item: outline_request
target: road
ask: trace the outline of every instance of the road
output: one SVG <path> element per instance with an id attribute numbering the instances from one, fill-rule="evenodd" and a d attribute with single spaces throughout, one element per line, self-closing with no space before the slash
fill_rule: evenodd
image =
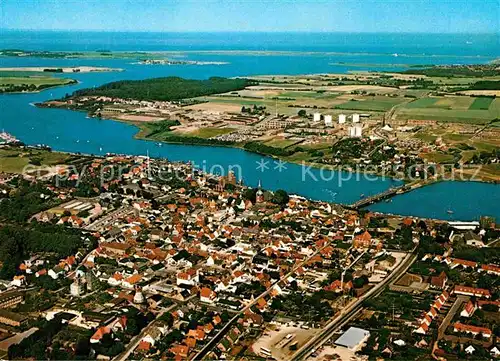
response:
<path id="1" fill-rule="evenodd" d="M 234 322 L 253 306 L 256 304 L 259 299 L 268 295 L 272 290 L 275 285 L 285 280 L 289 277 L 299 268 L 305 264 L 313 257 L 317 255 L 322 250 L 331 245 L 329 243 L 323 247 L 319 249 L 309 257 L 294 267 L 292 270 L 277 281 L 273 283 L 271 287 L 270 287 L 253 301 L 241 310 L 230 320 L 226 324 L 210 341 L 201 351 L 196 354 L 193 360 L 202 360 L 205 355 L 218 344 L 218 343 L 229 330 Z"/>
<path id="2" fill-rule="evenodd" d="M 85 230 L 92 231 L 99 231 L 111 222 L 117 219 L 122 218 L 126 215 L 130 214 L 134 211 L 132 207 L 120 207 L 120 208 L 98 219 L 94 222 L 84 227 Z"/>
<path id="3" fill-rule="evenodd" d="M 438 339 L 439 341 L 443 337 L 448 326 L 452 320 L 454 316 L 459 310 L 463 304 L 469 301 L 470 297 L 462 295 L 458 295 L 456 300 L 446 315 L 438 329 Z"/>
<path id="4" fill-rule="evenodd" d="M 291 360 L 304 360 L 312 354 L 315 349 L 321 346 L 330 339 L 334 332 L 349 321 L 362 309 L 362 305 L 365 300 L 378 296 L 390 282 L 395 281 L 408 270 L 412 263 L 417 259 L 416 247 L 411 254 L 408 254 L 398 267 L 385 279 L 360 298 L 354 303 L 341 311 L 340 315 L 327 324 L 321 332 L 310 340 L 303 346 L 292 356 Z"/>

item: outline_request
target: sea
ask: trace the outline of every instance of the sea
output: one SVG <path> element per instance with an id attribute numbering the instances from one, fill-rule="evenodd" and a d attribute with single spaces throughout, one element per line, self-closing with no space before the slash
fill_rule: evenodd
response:
<path id="1" fill-rule="evenodd" d="M 59 98 L 78 89 L 93 87 L 113 81 L 169 76 L 203 79 L 215 76 L 227 77 L 278 74 L 346 73 L 350 71 L 394 71 L 407 69 L 410 65 L 487 63 L 499 58 L 499 34 L 370 34 L 332 33 L 159 33 L 28 31 L 0 30 L 0 49 L 15 49 L 39 51 L 137 51 L 170 52 L 169 57 L 173 59 L 227 63 L 223 65 L 141 65 L 130 59 L 69 59 L 22 57 L 0 57 L 0 67 L 52 66 L 98 66 L 121 68 L 123 72 L 69 74 L 80 83 L 70 86 L 50 89 L 37 93 L 0 95 L 0 127 L 28 144 L 47 144 L 55 150 L 101 155 L 108 153 L 117 153 L 167 158 L 173 161 L 190 161 L 203 170 L 217 174 L 226 174 L 230 168 L 250 186 L 256 186 L 260 181 L 264 188 L 272 190 L 280 189 L 312 199 L 350 204 L 365 196 L 369 196 L 399 185 L 400 181 L 387 177 L 364 177 L 345 172 L 321 170 L 289 163 L 280 166 L 277 160 L 233 148 L 164 144 L 135 139 L 136 127 L 125 123 L 87 117 L 85 113 L 65 110 L 35 108 L 34 103 Z M 443 182 L 394 197 L 391 202 L 383 202 L 373 205 L 369 209 L 386 213 L 441 219 L 472 220 L 484 215 L 500 218 L 500 185 L 474 182 Z"/>

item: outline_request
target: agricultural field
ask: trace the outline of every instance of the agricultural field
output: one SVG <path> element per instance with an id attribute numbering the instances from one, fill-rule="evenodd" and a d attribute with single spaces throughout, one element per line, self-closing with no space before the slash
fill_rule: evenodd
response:
<path id="1" fill-rule="evenodd" d="M 411 119 L 434 120 L 438 121 L 477 124 L 487 124 L 492 120 L 500 117 L 500 99 L 484 98 L 478 98 L 458 96 L 454 97 L 427 97 L 418 99 L 407 104 L 399 108 L 396 115 L 398 119 Z"/>
<path id="2" fill-rule="evenodd" d="M 412 101 L 406 105 L 406 108 L 411 108 L 409 109 L 418 108 L 426 108 L 431 106 L 439 100 L 438 98 L 428 97 L 423 97 L 425 98 L 420 98 L 413 101 Z"/>
<path id="3" fill-rule="evenodd" d="M 405 102 L 405 98 L 397 97 L 371 96 L 367 96 L 359 99 L 353 99 L 344 103 L 338 105 L 334 108 L 341 109 L 355 110 L 372 111 L 387 111 L 396 105 L 400 104 Z"/>
<path id="4" fill-rule="evenodd" d="M 488 110 L 490 106 L 493 102 L 495 98 L 485 97 L 479 97 L 474 100 L 474 102 L 470 105 L 469 109 L 472 110 Z"/>

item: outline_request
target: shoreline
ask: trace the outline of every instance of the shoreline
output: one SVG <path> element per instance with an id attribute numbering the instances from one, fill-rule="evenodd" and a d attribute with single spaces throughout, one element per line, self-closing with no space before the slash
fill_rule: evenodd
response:
<path id="1" fill-rule="evenodd" d="M 22 91 L 4 92 L 0 92 L 0 95 L 5 95 L 26 94 L 33 94 L 40 93 L 46 90 L 62 87 L 80 84 L 81 82 L 77 80 L 72 79 L 70 79 L 75 81 L 64 84 L 60 84 L 48 86 L 43 88 L 44 89 L 39 89 L 32 91 Z"/>
<path id="2" fill-rule="evenodd" d="M 314 162 L 300 161 L 302 162 L 295 161 L 269 154 L 248 150 L 244 148 L 244 144 L 240 143 L 228 144 L 201 144 L 189 141 L 190 136 L 186 136 L 184 141 L 155 140 L 147 137 L 146 129 L 144 126 L 144 122 L 136 122 L 106 117 L 102 117 L 101 119 L 124 123 L 137 128 L 137 132 L 134 134 L 133 139 L 141 140 L 156 143 L 205 147 L 234 148 L 242 150 L 252 154 L 256 154 L 265 157 L 301 166 L 309 166 L 315 169 L 326 169 L 338 172 L 344 172 L 350 174 L 368 174 L 379 177 L 383 179 L 389 179 L 395 182 L 400 182 L 404 185 L 409 185 L 413 181 L 407 178 L 400 178 L 386 175 L 382 173 L 367 170 L 361 171 L 342 169 L 341 167 L 328 164 L 323 164 Z M 475 182 L 496 184 L 500 184 L 500 180 L 492 180 L 479 176 L 479 179 L 474 179 L 470 178 L 466 179 L 458 179 L 453 181 Z M 86 113 L 87 117 L 90 117 L 89 112 L 84 109 L 73 109 L 62 107 L 56 107 L 53 109 L 62 109 Z M 45 107 L 35 104 L 36 107 L 43 108 Z M 441 176 L 449 175 L 449 173 L 445 173 Z"/>
<path id="3" fill-rule="evenodd" d="M 22 72 L 45 73 L 49 74 L 72 73 L 81 73 L 104 72 L 120 72 L 125 70 L 118 68 L 99 67 L 91 66 L 62 67 L 46 66 L 48 67 L 4 67 L 0 68 L 0 71 L 9 72 Z"/>
<path id="4" fill-rule="evenodd" d="M 368 174 L 379 177 L 383 179 L 389 179 L 396 182 L 402 182 L 402 185 L 408 185 L 416 181 L 406 178 L 400 178 L 383 174 L 383 173 L 366 170 L 362 171 L 343 169 L 342 166 L 334 166 L 334 165 L 303 161 L 295 161 L 273 155 L 248 150 L 240 143 L 236 143 L 232 145 L 222 145 L 198 144 L 189 142 L 189 137 L 186 137 L 186 142 L 162 140 L 157 140 L 149 138 L 142 134 L 145 130 L 141 123 L 127 121 L 119 119 L 103 118 L 103 119 L 121 122 L 138 127 L 138 132 L 134 135 L 134 139 L 169 144 L 210 147 L 233 148 L 240 149 L 249 153 L 263 156 L 301 166 L 310 166 L 315 169 L 327 169 L 332 171 L 349 173 L 350 174 Z M 500 180 L 490 180 L 480 177 L 480 179 L 458 179 L 452 181 L 475 182 L 496 184 L 500 184 Z M 439 179 L 433 179 L 432 184 L 435 182 L 446 181 L 446 179 Z M 449 175 L 449 173 L 444 173 L 442 177 Z"/>
<path id="5" fill-rule="evenodd" d="M 388 212 L 384 212 L 368 210 L 367 207 L 384 202 L 384 200 L 379 201 L 367 206 L 359 208 L 359 211 L 365 211 L 380 215 L 386 216 L 392 218 L 402 218 L 407 217 L 420 220 L 429 220 L 443 222 L 456 221 L 458 220 L 454 220 L 439 218 L 423 217 L 419 216 L 400 214 Z M 123 153 L 107 153 L 103 155 L 99 155 L 88 153 L 66 151 L 54 150 L 45 150 L 47 151 L 59 154 L 78 156 L 102 159 L 112 155 L 119 156 L 125 156 L 134 157 L 134 155 Z M 310 198 L 297 193 L 289 193 L 291 195 L 307 199 L 311 201 L 320 202 L 336 205 L 349 209 L 350 204 Z M 409 193 L 424 187 L 435 185 L 444 182 L 455 182 L 459 181 L 468 182 L 473 182 L 468 180 L 452 180 L 438 179 L 419 186 L 404 193 Z M 37 145 L 30 145 L 26 144 L 24 147 L 37 150 L 44 150 Z M 175 163 L 184 164 L 191 163 L 188 161 L 173 161 L 165 158 L 168 162 Z M 243 185 L 247 188 L 254 188 L 249 185 Z M 397 194 L 393 197 L 396 197 L 403 194 Z M 487 182 L 475 181 L 481 183 L 489 183 Z M 459 220 L 462 221 L 471 221 L 471 219 L 467 220 Z"/>

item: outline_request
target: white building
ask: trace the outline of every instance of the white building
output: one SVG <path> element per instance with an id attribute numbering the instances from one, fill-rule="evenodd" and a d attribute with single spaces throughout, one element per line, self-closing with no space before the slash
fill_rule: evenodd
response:
<path id="1" fill-rule="evenodd" d="M 346 118 L 347 118 L 345 114 L 339 114 L 338 118 L 338 122 L 339 124 L 343 124 L 346 123 Z"/>
<path id="2" fill-rule="evenodd" d="M 348 129 L 348 136 L 352 138 L 361 138 L 362 136 L 362 124 L 358 123 L 351 126 Z"/>
<path id="3" fill-rule="evenodd" d="M 137 304 L 141 304 L 144 303 L 145 300 L 142 292 L 140 288 L 139 287 L 136 291 L 135 296 L 134 294 L 133 302 Z"/>
<path id="4" fill-rule="evenodd" d="M 356 113 L 357 114 L 353 114 L 352 116 L 352 119 L 353 123 L 359 123 L 360 121 L 360 115 Z"/>
<path id="5" fill-rule="evenodd" d="M 338 338 L 335 342 L 336 345 L 342 346 L 347 348 L 354 352 L 355 352 L 367 341 L 370 336 L 370 332 L 366 330 L 355 327 L 350 327 L 347 331 Z"/>
<path id="6" fill-rule="evenodd" d="M 316 113 L 313 114 L 313 121 L 315 122 L 319 122 L 321 119 L 321 114 L 316 112 Z"/>
<path id="7" fill-rule="evenodd" d="M 324 118 L 325 126 L 329 127 L 333 126 L 332 116 L 330 115 L 325 115 Z"/>
<path id="8" fill-rule="evenodd" d="M 74 282 L 70 285 L 70 294 L 75 297 L 79 297 L 80 296 L 84 293 L 84 286 L 83 282 L 81 282 L 79 278 L 76 278 Z"/>

